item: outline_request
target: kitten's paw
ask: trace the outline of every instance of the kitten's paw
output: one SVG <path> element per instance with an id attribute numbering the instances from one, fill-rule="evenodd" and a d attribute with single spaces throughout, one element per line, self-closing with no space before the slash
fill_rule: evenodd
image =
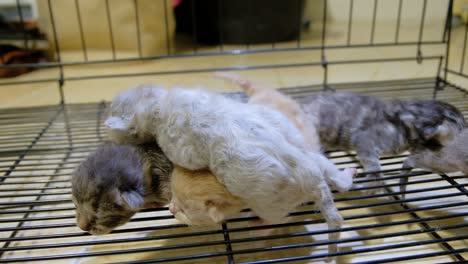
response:
<path id="1" fill-rule="evenodd" d="M 357 173 L 357 169 L 355 168 L 346 168 L 343 170 L 343 174 L 344 173 L 349 176 L 354 177 Z"/>
<path id="2" fill-rule="evenodd" d="M 353 179 L 357 172 L 356 168 L 347 168 L 343 170 L 339 179 L 335 179 L 334 183 L 333 184 L 337 191 L 342 192 L 348 191 L 352 187 L 353 183 Z"/>

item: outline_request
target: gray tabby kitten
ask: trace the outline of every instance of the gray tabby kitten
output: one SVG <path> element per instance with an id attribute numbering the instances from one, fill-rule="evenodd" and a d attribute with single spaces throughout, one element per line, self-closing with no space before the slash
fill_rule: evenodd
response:
<path id="1" fill-rule="evenodd" d="M 409 156 L 402 166 L 405 168 L 419 168 L 428 169 L 438 173 L 447 173 L 460 171 L 467 175 L 468 175 L 468 129 L 464 129 L 454 140 L 437 152 L 427 150 L 425 151 L 417 152 Z M 406 190 L 406 184 L 408 180 L 408 176 L 400 179 L 400 191 L 404 193 Z M 412 169 L 408 169 L 409 172 Z"/>
<path id="2" fill-rule="evenodd" d="M 120 145 L 112 143 L 105 143 L 80 164 L 72 175 L 72 199 L 76 207 L 77 219 L 78 226 L 83 230 L 95 235 L 107 234 L 117 227 L 128 222 L 135 213 L 142 209 L 158 207 L 168 204 L 171 199 L 170 181 L 169 177 L 173 169 L 172 164 L 163 153 L 157 144 L 150 143 L 137 146 L 127 145 Z"/>
<path id="3" fill-rule="evenodd" d="M 379 155 L 390 154 L 394 155 L 408 150 L 412 152 L 424 150 L 438 150 L 443 146 L 447 145 L 465 126 L 464 116 L 453 106 L 443 102 L 431 100 L 420 100 L 402 101 L 398 100 L 384 101 L 374 97 L 351 93 L 331 92 L 325 92 L 312 95 L 304 99 L 303 110 L 311 122 L 314 122 L 318 129 L 321 144 L 327 149 L 355 150 L 362 165 L 366 171 L 380 171 Z M 381 177 L 380 173 L 369 175 L 377 179 Z M 380 184 L 376 180 L 372 185 Z"/>

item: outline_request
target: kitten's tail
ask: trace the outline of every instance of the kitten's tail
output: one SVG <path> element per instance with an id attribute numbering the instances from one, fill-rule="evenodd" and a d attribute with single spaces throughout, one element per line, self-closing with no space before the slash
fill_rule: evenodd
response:
<path id="1" fill-rule="evenodd" d="M 249 96 L 251 96 L 265 89 L 265 88 L 255 84 L 250 81 L 235 74 L 228 73 L 224 72 L 217 72 L 213 75 L 217 78 L 223 79 L 231 82 L 240 86 L 245 93 Z"/>

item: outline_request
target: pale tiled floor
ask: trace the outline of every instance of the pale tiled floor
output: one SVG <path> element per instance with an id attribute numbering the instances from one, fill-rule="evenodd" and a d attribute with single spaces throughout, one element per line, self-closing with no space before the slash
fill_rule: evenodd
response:
<path id="1" fill-rule="evenodd" d="M 138 62 L 82 66 L 66 66 L 64 72 L 66 77 L 118 74 L 226 67 L 317 62 L 320 57 L 320 50 L 270 53 L 183 58 Z M 97 102 L 103 100 L 110 100 L 117 92 L 141 83 L 152 83 L 168 87 L 179 85 L 191 87 L 202 86 L 215 91 L 238 90 L 235 86 L 213 78 L 210 73 L 182 74 L 180 75 L 150 75 L 142 77 L 113 77 L 79 81 L 74 80 L 66 81 L 64 87 L 67 103 Z M 412 62 L 362 64 L 338 66 L 331 66 L 329 76 L 329 82 L 338 83 L 396 79 L 406 79 L 435 76 L 438 61 L 424 62 L 422 65 Z M 281 68 L 243 71 L 238 74 L 273 88 L 315 84 L 322 83 L 323 71 L 320 66 Z M 167 246 L 183 243 L 199 243 L 223 239 L 222 234 L 216 235 L 174 239 L 166 239 L 106 245 L 27 251 L 12 251 L 5 255 L 10 258 L 16 257 L 108 251 L 142 247 L 156 247 Z M 5 108 L 53 104 L 59 101 L 57 83 L 31 84 L 0 86 L 0 107 Z M 345 50 L 327 50 L 327 59 L 331 61 L 376 58 L 413 57 L 417 54 L 414 46 L 407 47 L 359 48 Z M 226 247 L 222 246 L 200 247 L 173 250 L 153 251 L 129 255 L 115 255 L 78 259 L 71 259 L 68 263 L 96 263 L 134 260 L 224 251 Z M 437 243 L 405 249 L 387 250 L 384 255 L 380 251 L 345 256 L 339 259 L 340 263 L 358 262 L 363 260 L 422 253 L 441 250 Z M 325 247 L 311 247 L 235 256 L 236 261 L 257 260 L 325 252 Z M 340 246 L 344 250 L 429 239 L 428 234 L 416 234 L 411 236 L 374 239 L 367 243 L 362 241 L 345 243 Z M 241 243 L 233 245 L 234 250 L 290 244 L 309 243 L 326 238 L 318 235 L 267 241 Z M 70 227 L 55 229 L 40 229 L 29 231 L 21 231 L 18 236 L 25 236 L 81 232 L 73 224 L 73 217 L 65 220 L 34 222 L 30 225 L 61 223 L 70 223 Z M 390 233 L 421 229 L 419 225 L 399 225 L 369 230 L 362 230 L 343 233 L 344 238 L 373 235 L 377 233 Z M 369 217 L 346 221 L 346 226 L 374 224 L 385 222 L 394 222 L 410 218 L 408 214 L 394 214 L 385 218 Z M 143 237 L 208 230 L 211 228 L 178 228 L 131 233 L 132 237 Z M 344 216 L 384 212 L 401 209 L 397 204 L 353 210 L 342 210 Z M 44 69 L 13 79 L 1 81 L 17 81 L 35 79 L 57 78 L 58 69 Z M 293 233 L 326 229 L 325 224 L 302 225 L 275 230 L 273 234 Z M 463 29 L 455 29 L 453 33 L 453 67 L 458 67 L 463 34 Z M 330 33 L 326 43 L 343 43 L 346 38 L 344 27 L 336 25 L 329 27 Z M 368 37 L 367 25 L 355 25 L 355 33 L 352 39 L 354 44 Z M 444 45 L 423 46 L 424 56 L 444 54 Z M 122 238 L 127 238 L 127 233 L 98 237 L 80 237 L 79 241 L 95 241 Z M 304 34 L 302 45 L 314 45 L 320 42 L 314 30 L 311 34 Z M 375 199 L 363 199 L 350 202 L 337 202 L 338 207 L 354 206 L 367 203 L 375 203 Z M 446 214 L 460 210 L 447 208 L 439 210 L 421 212 L 420 217 Z M 382 25 L 377 34 L 379 41 L 385 41 L 387 36 L 393 34 L 392 28 Z M 424 34 L 425 39 L 438 39 L 442 31 L 441 27 L 433 27 Z M 415 28 L 402 29 L 402 38 L 408 41 L 416 41 Z M 65 61 L 75 61 L 83 59 L 81 52 L 65 52 L 63 56 Z M 414 202 L 411 206 L 426 206 L 445 203 L 443 199 Z M 414 261 L 410 263 L 426 263 L 445 262 L 454 260 L 447 256 L 439 256 L 430 261 Z M 109 52 L 90 51 L 91 59 L 109 58 Z M 197 260 L 197 263 L 225 263 L 225 256 L 214 259 Z M 48 132 L 52 140 L 55 133 L 59 134 L 65 130 L 63 126 L 58 125 Z M 89 150 L 84 150 L 73 156 L 68 160 L 78 162 Z M 168 215 L 168 211 L 139 214 L 138 217 Z M 147 222 L 133 222 L 123 228 L 129 228 L 155 224 Z M 74 237 L 60 240 L 45 240 L 41 243 L 75 242 Z M 467 248 L 466 241 L 450 242 L 454 248 Z M 32 169 L 11 174 L 38 174 L 46 172 Z M 467 201 L 465 196 L 449 197 L 450 203 Z M 457 232 L 466 234 L 466 230 L 455 229 L 441 232 L 452 236 Z M 157 221 L 158 225 L 175 224 L 173 219 Z M 248 235 L 244 232 L 231 233 L 231 238 L 239 238 Z M 20 184 L 6 186 L 12 188 L 43 186 Z M 0 200 L 5 202 L 29 200 L 23 197 Z M 464 87 L 468 87 L 468 82 L 454 78 L 453 80 Z M 29 245 L 27 241 L 18 241 L 9 246 Z M 74 164 L 58 171 L 69 174 Z M 296 43 L 280 43 L 277 47 L 292 47 Z M 439 221 L 435 224 L 442 226 L 455 223 L 448 221 Z M 11 227 L 16 223 L 0 223 L 0 228 Z M 434 183 L 416 185 L 420 188 L 435 186 Z M 62 213 L 42 213 L 33 216 L 57 215 Z M 118 52 L 118 56 L 133 56 L 134 54 Z M 63 159 L 64 154 L 54 154 L 57 160 Z M 68 186 L 67 182 L 54 184 L 51 186 Z M 244 226 L 245 222 L 230 225 L 230 227 Z M 52 173 L 56 166 L 45 166 Z M 292 219 L 298 221 L 307 219 L 299 216 Z M 349 157 L 333 161 L 350 161 Z M 0 165 L 10 165 L 12 163 L 0 161 Z M 424 90 L 423 98 L 432 90 Z M 466 218 L 455 218 L 459 221 L 466 222 Z M 65 211 L 62 215 L 70 215 L 71 211 Z M 60 195 L 56 198 L 68 198 L 68 196 Z M 46 147 L 47 143 L 42 142 L 41 147 Z M 392 168 L 396 165 L 389 165 L 384 168 Z M 86 142 L 78 146 L 86 147 Z M 428 175 L 417 178 L 423 180 Z M 184 263 L 194 263 L 192 259 Z M 239 47 L 224 47 L 227 49 Z M 206 48 L 207 52 L 213 48 Z M 306 207 L 300 210 L 311 209 Z"/>

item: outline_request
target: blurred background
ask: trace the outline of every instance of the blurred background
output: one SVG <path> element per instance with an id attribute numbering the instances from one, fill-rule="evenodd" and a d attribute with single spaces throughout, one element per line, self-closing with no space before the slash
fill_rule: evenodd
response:
<path id="1" fill-rule="evenodd" d="M 101 0 L 3 0 L 0 4 L 0 51 L 2 55 L 0 74 L 0 107 L 26 106 L 52 104 L 62 100 L 57 85 L 61 87 L 68 102 L 92 102 L 111 99 L 116 92 L 139 83 L 151 83 L 170 87 L 175 85 L 190 86 L 200 85 L 217 91 L 232 90 L 231 86 L 210 77 L 213 70 L 246 67 L 241 74 L 274 88 L 323 83 L 323 71 L 320 67 L 323 61 L 387 58 L 392 59 L 407 57 L 445 55 L 447 11 L 449 0 L 400 0 L 380 1 L 372 0 L 286 1 L 208 0 L 204 1 L 178 0 Z M 354 67 L 335 67 L 327 73 L 328 82 L 343 82 L 424 77 L 437 71 L 437 61 L 430 60 L 422 64 L 414 64 L 415 61 L 359 65 L 359 71 Z M 455 0 L 452 7 L 451 22 L 453 46 L 450 63 L 455 67 L 463 64 L 461 55 L 466 46 L 465 26 L 467 22 L 467 0 Z M 277 66 L 318 62 L 319 65 L 284 67 Z M 178 78 L 174 78 L 173 72 L 185 72 Z M 258 69 L 261 64 L 269 70 Z M 325 59 L 322 46 L 327 50 Z M 23 63 L 30 67 L 20 67 Z M 256 67 L 254 72 L 248 67 Z"/>

